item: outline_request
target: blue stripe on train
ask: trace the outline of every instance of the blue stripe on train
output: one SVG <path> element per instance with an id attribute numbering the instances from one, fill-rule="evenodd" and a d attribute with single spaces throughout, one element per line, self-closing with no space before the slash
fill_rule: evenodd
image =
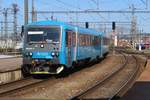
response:
<path id="1" fill-rule="evenodd" d="M 33 52 L 32 54 L 32 58 L 37 58 L 48 59 L 52 59 L 54 57 L 52 57 L 50 52 Z"/>

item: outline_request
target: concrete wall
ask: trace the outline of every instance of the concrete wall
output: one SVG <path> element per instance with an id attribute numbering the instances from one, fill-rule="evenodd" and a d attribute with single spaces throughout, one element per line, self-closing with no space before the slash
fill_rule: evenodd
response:
<path id="1" fill-rule="evenodd" d="M 13 81 L 20 80 L 22 77 L 21 71 L 20 70 L 16 70 L 16 71 L 7 72 L 3 73 L 0 73 L 0 84 L 3 84 L 8 83 Z"/>

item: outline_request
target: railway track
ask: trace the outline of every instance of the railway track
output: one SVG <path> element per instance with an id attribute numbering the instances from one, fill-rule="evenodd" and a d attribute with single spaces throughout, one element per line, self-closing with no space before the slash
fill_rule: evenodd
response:
<path id="1" fill-rule="evenodd" d="M 23 91 L 34 87 L 39 86 L 37 85 L 41 83 L 42 85 L 44 83 L 42 79 L 42 82 L 41 79 L 38 83 L 36 79 L 35 81 L 31 79 L 25 79 L 23 80 L 22 80 L 14 82 L 1 86 L 0 87 L 1 88 L 0 91 L 0 97 L 11 97 L 12 95 L 12 97 L 16 95 L 18 95 L 19 91 Z M 49 79 L 52 80 L 54 79 Z M 124 57 L 125 59 L 125 56 Z"/>
<path id="2" fill-rule="evenodd" d="M 0 85 L 9 83 L 10 82 L 14 82 L 22 79 L 22 76 L 20 68 L 17 68 L 17 69 L 2 71 L 0 71 Z"/>
<path id="3" fill-rule="evenodd" d="M 132 84 L 133 83 L 133 79 L 134 81 L 137 74 L 140 69 L 140 67 L 138 65 L 138 59 L 133 55 L 132 54 L 133 58 L 136 60 L 135 71 L 134 69 L 133 73 L 126 81 L 113 95 L 108 99 L 110 100 L 119 99 L 124 93 L 124 92 L 128 91 L 126 89 L 128 88 L 125 88 L 129 85 L 127 84 Z"/>
<path id="4" fill-rule="evenodd" d="M 29 78 L 26 78 L 16 81 L 8 83 L 1 85 L 0 86 L 0 99 L 2 97 L 6 97 L 13 93 L 14 93 L 27 88 L 33 87 L 34 85 L 41 84 L 44 82 L 51 80 L 49 79 L 42 79 L 44 80 L 40 79 L 34 79 L 31 77 L 27 77 Z M 53 78 L 50 79 L 53 80 Z"/>
<path id="5" fill-rule="evenodd" d="M 137 61 L 136 57 L 132 56 L 128 56 L 124 54 L 122 54 L 125 60 L 122 66 L 119 67 L 119 69 L 114 70 L 114 72 L 110 75 L 106 77 L 84 91 L 84 90 L 78 94 L 74 96 L 73 96 L 69 99 L 90 99 L 94 96 L 99 99 L 99 96 L 92 95 L 94 94 L 94 92 L 98 93 L 99 94 L 104 94 L 108 92 L 107 90 L 103 89 L 101 88 L 105 88 L 105 86 L 108 90 L 108 87 L 109 85 L 111 89 L 111 84 L 115 83 L 114 82 L 114 79 L 116 79 L 122 75 L 119 73 L 124 73 L 125 68 L 128 67 L 127 69 L 133 65 L 135 65 L 134 68 L 137 68 L 134 73 L 132 70 L 132 74 L 130 74 L 130 78 L 128 78 L 124 81 L 122 82 L 119 83 L 121 83 L 120 87 L 117 88 L 113 93 L 103 97 L 110 100 L 115 98 L 119 96 L 121 91 L 128 83 L 130 79 L 131 80 L 135 75 L 133 75 L 137 73 L 135 72 L 138 71 L 137 62 Z M 25 94 L 24 93 L 23 91 L 27 91 L 28 89 L 40 86 L 46 83 L 47 85 L 47 81 L 48 81 L 53 84 L 54 84 L 59 81 L 58 80 L 51 77 L 50 79 L 40 80 L 35 79 L 31 78 L 29 78 L 14 82 L 3 85 L 0 86 L 0 98 L 7 97 L 13 97 L 21 95 Z M 100 92 L 97 92 L 98 88 Z M 130 64 L 131 62 L 135 62 L 131 64 Z M 22 91 L 22 93 L 19 92 Z M 99 89 L 100 87 L 101 89 Z"/>
<path id="6" fill-rule="evenodd" d="M 83 91 L 80 93 L 76 95 L 71 97 L 70 99 L 72 100 L 79 99 L 108 99 L 110 100 L 115 98 L 119 96 L 118 95 L 123 88 L 126 87 L 126 86 L 132 78 L 134 78 L 138 70 L 138 66 L 136 57 L 132 56 L 127 56 L 123 54 L 123 55 L 126 60 L 124 64 L 116 71 L 115 71 L 110 75 L 106 77 L 102 80 L 98 82 L 84 91 Z M 126 70 L 130 67 L 129 66 L 131 67 L 131 65 L 134 65 L 129 63 L 131 63 L 131 61 L 136 62 L 134 64 L 135 64 L 134 69 L 135 69 L 133 73 L 133 70 L 131 75 L 130 73 L 130 77 L 125 80 L 126 81 L 120 82 L 120 87 L 117 87 L 119 88 L 113 90 L 111 86 L 112 86 L 112 83 L 113 85 L 119 76 L 120 78 L 122 71 L 124 74 L 125 70 Z M 132 60 L 130 59 L 133 58 L 134 58 L 134 61 Z M 110 91 L 108 90 L 111 90 L 111 93 L 109 93 Z"/>
<path id="7" fill-rule="evenodd" d="M 150 57 L 150 55 L 146 53 L 137 51 L 129 51 L 124 48 L 116 48 L 116 49 L 125 53 L 128 54 L 141 55 L 149 59 Z"/>
<path id="8" fill-rule="evenodd" d="M 15 69 L 14 69 L 3 71 L 0 70 L 0 74 L 12 72 L 17 71 L 21 71 L 21 68 L 17 68 Z"/>

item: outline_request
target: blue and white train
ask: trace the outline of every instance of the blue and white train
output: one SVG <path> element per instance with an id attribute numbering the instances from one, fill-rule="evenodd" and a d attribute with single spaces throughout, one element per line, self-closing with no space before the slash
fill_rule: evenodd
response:
<path id="1" fill-rule="evenodd" d="M 23 57 L 23 64 L 21 68 L 23 76 L 25 76 L 33 74 L 59 74 L 67 69 L 72 68 L 76 68 L 78 63 L 86 61 L 91 61 L 96 59 L 98 60 L 103 57 L 108 53 L 108 40 L 103 32 L 98 32 L 94 30 L 83 28 L 76 26 L 70 25 L 66 23 L 54 21 L 40 21 L 38 22 L 34 22 L 25 26 L 24 27 L 24 36 Z"/>

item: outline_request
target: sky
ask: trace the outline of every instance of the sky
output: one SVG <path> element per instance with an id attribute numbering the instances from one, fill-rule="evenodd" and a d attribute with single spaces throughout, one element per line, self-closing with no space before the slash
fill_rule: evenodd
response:
<path id="1" fill-rule="evenodd" d="M 101 10 L 105 11 L 110 10 L 116 11 L 117 10 L 124 10 L 122 11 L 130 10 L 133 4 L 137 11 L 138 10 L 144 10 L 149 11 L 150 9 L 150 4 L 149 0 L 35 0 L 35 7 L 36 11 L 56 11 L 63 10 L 68 11 L 73 10 L 77 11 L 78 10 Z M 52 15 L 58 20 L 66 22 L 73 21 L 73 22 L 77 21 L 84 22 L 89 21 L 100 22 L 104 22 L 108 21 L 113 22 L 111 21 L 127 22 L 131 22 L 131 14 L 122 13 L 122 14 L 103 13 L 99 14 L 77 14 L 79 15 L 73 14 L 38 14 L 38 20 L 46 20 L 50 19 Z M 18 16 L 18 26 L 20 26 L 24 24 L 24 19 L 23 21 L 24 15 L 24 0 L 0 0 L 0 10 L 2 10 L 5 8 L 12 8 L 12 3 L 16 3 L 17 4 L 19 9 Z M 137 26 L 139 30 L 143 30 L 143 32 L 145 32 L 150 33 L 150 14 L 135 14 L 135 15 L 137 19 Z M 3 21 L 3 15 L 1 11 L 0 14 L 0 21 Z M 29 11 L 31 11 L 31 1 L 33 0 L 29 0 L 29 7 L 30 7 Z M 12 15 L 9 15 L 9 21 L 12 21 Z M 146 8 L 146 1 L 148 1 L 147 5 L 149 5 Z M 31 14 L 30 16 L 29 23 L 31 22 Z M 122 27 L 131 27 L 126 25 L 125 25 Z M 10 23 L 10 29 L 12 28 Z"/>

